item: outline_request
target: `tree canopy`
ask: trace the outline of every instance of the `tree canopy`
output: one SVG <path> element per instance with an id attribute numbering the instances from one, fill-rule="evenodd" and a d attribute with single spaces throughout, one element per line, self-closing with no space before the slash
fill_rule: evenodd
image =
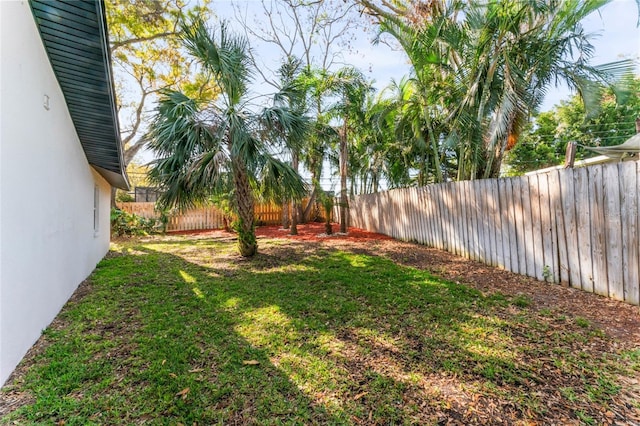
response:
<path id="1" fill-rule="evenodd" d="M 270 198 L 289 199 L 300 199 L 306 192 L 305 184 L 295 170 L 276 156 L 282 143 L 300 140 L 307 129 L 306 118 L 284 105 L 249 108 L 252 96 L 250 84 L 255 71 L 248 53 L 249 47 L 246 38 L 233 34 L 224 23 L 214 30 L 209 28 L 202 19 L 196 18 L 180 27 L 181 41 L 199 68 L 216 82 L 221 92 L 215 100 L 193 98 L 175 90 L 163 92 L 149 133 L 150 145 L 158 158 L 152 163 L 150 178 L 164 190 L 159 202 L 166 206 L 175 205 L 182 208 L 210 200 L 212 195 L 232 193 L 232 207 L 237 215 L 238 246 L 241 256 L 253 256 L 257 251 L 254 227 L 254 202 L 257 193 Z"/>
<path id="2" fill-rule="evenodd" d="M 126 164 L 130 163 L 136 155 L 145 145 L 147 141 L 143 136 L 149 121 L 148 112 L 162 90 L 170 88 L 180 88 L 190 94 L 206 95 L 211 98 L 217 95 L 217 88 L 207 80 L 205 75 L 194 73 L 189 61 L 179 41 L 178 32 L 180 23 L 186 19 L 197 16 L 207 19 L 211 17 L 208 0 L 204 0 L 202 4 L 188 5 L 184 0 L 106 0 L 106 11 L 117 92 L 120 123 L 125 148 L 124 159 Z"/>
<path id="3" fill-rule="evenodd" d="M 629 95 L 617 103 L 612 89 L 606 91 L 596 111 L 588 115 L 579 96 L 575 95 L 549 111 L 537 114 L 524 130 L 522 136 L 514 148 L 507 156 L 506 163 L 510 174 L 519 174 L 529 171 L 560 164 L 564 161 L 566 147 L 569 142 L 579 143 L 575 159 L 583 159 L 595 155 L 583 147 L 619 145 L 636 133 L 635 121 L 640 117 L 640 77 L 629 77 Z"/>

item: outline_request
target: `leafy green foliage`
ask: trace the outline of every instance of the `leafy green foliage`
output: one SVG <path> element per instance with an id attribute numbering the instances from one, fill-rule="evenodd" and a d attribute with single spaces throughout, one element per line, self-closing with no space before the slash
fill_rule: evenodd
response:
<path id="1" fill-rule="evenodd" d="M 119 202 L 135 202 L 135 197 L 126 191 L 120 190 L 116 192 L 116 201 Z"/>
<path id="2" fill-rule="evenodd" d="M 569 1 L 554 2 L 505 0 L 488 2 L 434 1 L 415 3 L 403 0 L 391 3 L 360 0 L 368 12 L 379 20 L 381 30 L 395 38 L 406 52 L 412 65 L 417 96 L 404 99 L 413 131 L 413 143 L 429 147 L 436 180 L 441 181 L 447 168 L 456 170 L 456 179 L 468 179 L 497 177 L 505 154 L 514 145 L 526 124 L 529 116 L 537 111 L 547 91 L 556 81 L 563 80 L 579 92 L 586 107 L 590 112 L 599 102 L 603 86 L 612 86 L 624 73 L 633 69 L 633 61 L 625 60 L 596 67 L 588 63 L 593 51 L 589 36 L 583 30 L 579 22 L 610 1 L 579 2 Z"/>
<path id="3" fill-rule="evenodd" d="M 157 232 L 159 226 L 161 227 L 163 232 L 166 228 L 166 222 L 163 227 L 162 221 L 159 221 L 153 218 L 145 218 L 116 208 L 112 208 L 110 216 L 111 224 L 111 231 L 113 235 L 120 236 L 137 236 L 146 235 Z"/>
<path id="4" fill-rule="evenodd" d="M 591 157 L 596 155 L 584 147 L 608 146 L 619 145 L 636 133 L 635 120 L 640 117 L 640 77 L 626 77 L 623 85 L 629 93 L 620 100 L 616 99 L 614 91 L 610 89 L 605 91 L 601 102 L 597 105 L 596 112 L 589 116 L 578 94 L 562 102 L 550 111 L 536 115 L 531 124 L 526 127 L 519 142 L 507 156 L 506 161 L 511 174 L 521 174 L 528 171 L 564 163 L 567 144 L 573 141 L 579 143 L 576 155 L 577 160 Z"/>
<path id="5" fill-rule="evenodd" d="M 149 133 L 150 147 L 158 158 L 151 164 L 150 179 L 164 190 L 158 201 L 164 207 L 175 206 L 181 209 L 209 201 L 212 195 L 233 194 L 232 207 L 238 218 L 240 251 L 243 256 L 253 256 L 257 251 L 254 229 L 254 203 L 256 190 L 265 198 L 300 199 L 306 192 L 306 187 L 297 171 L 277 157 L 276 152 L 285 142 L 300 140 L 307 129 L 306 118 L 297 111 L 280 105 L 255 110 L 249 107 L 250 96 L 249 87 L 254 71 L 248 51 L 249 47 L 246 39 L 232 33 L 224 23 L 216 30 L 209 29 L 202 19 L 195 18 L 181 26 L 181 40 L 201 69 L 213 78 L 220 89 L 220 96 L 214 100 L 194 98 L 178 91 L 166 91 L 161 98 Z"/>

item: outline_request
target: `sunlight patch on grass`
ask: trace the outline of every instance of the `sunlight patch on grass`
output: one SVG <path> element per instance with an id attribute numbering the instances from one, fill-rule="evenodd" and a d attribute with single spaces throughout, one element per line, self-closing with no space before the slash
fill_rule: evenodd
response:
<path id="1" fill-rule="evenodd" d="M 484 357 L 498 358 L 504 360 L 513 360 L 517 358 L 517 354 L 512 350 L 510 344 L 512 339 L 502 330 L 496 325 L 493 318 L 482 316 L 477 316 L 473 320 L 460 323 L 459 327 L 460 331 L 460 337 L 464 340 L 463 347 L 470 352 L 478 355 Z"/>
<path id="2" fill-rule="evenodd" d="M 323 353 L 329 355 L 343 359 L 347 359 L 347 355 L 344 353 L 345 347 L 345 343 L 341 340 L 336 338 L 334 333 L 330 332 L 320 332 L 316 337 L 314 342 Z"/>
<path id="3" fill-rule="evenodd" d="M 185 283 L 192 284 L 196 283 L 196 279 L 191 275 L 185 271 L 183 270 L 179 270 L 179 274 Z"/>
<path id="4" fill-rule="evenodd" d="M 223 309 L 224 308 L 230 311 L 236 310 L 238 308 L 242 301 L 240 298 L 234 297 L 232 297 L 228 299 L 222 304 Z"/>
<path id="5" fill-rule="evenodd" d="M 493 346 L 487 345 L 477 342 L 473 342 L 465 345 L 465 349 L 472 353 L 473 353 L 482 357 L 493 358 L 497 358 L 503 360 L 513 360 L 517 358 L 515 354 L 511 351 L 505 348 L 500 348 Z"/>
<path id="6" fill-rule="evenodd" d="M 394 353 L 399 353 L 402 351 L 398 344 L 398 340 L 387 333 L 374 329 L 362 327 L 353 329 L 353 333 L 373 348 L 378 350 L 382 350 Z"/>
<path id="7" fill-rule="evenodd" d="M 292 382 L 296 384 L 299 390 L 316 403 L 322 405 L 333 414 L 339 414 L 343 411 L 346 400 L 344 394 L 348 392 L 350 383 L 348 371 L 336 364 L 307 352 L 302 353 L 284 352 L 275 357 L 271 358 L 271 362 L 285 373 Z"/>
<path id="8" fill-rule="evenodd" d="M 317 268 L 310 265 L 298 264 L 291 264 L 284 266 L 277 266 L 269 268 L 265 268 L 260 270 L 252 271 L 256 275 L 271 275 L 275 273 L 297 273 L 295 272 L 304 273 L 320 273 L 321 271 Z"/>
<path id="9" fill-rule="evenodd" d="M 204 299 L 205 297 L 204 293 L 202 291 L 198 286 L 196 283 L 197 282 L 196 278 L 191 275 L 185 271 L 183 270 L 179 270 L 178 272 L 180 276 L 184 282 L 191 285 L 192 291 L 199 299 Z"/>
<path id="10" fill-rule="evenodd" d="M 366 260 L 367 259 L 362 256 L 352 256 L 350 260 L 350 262 L 351 266 L 355 267 L 362 268 L 367 266 Z"/>
<path id="11" fill-rule="evenodd" d="M 197 286 L 193 286 L 192 290 L 193 292 L 196 296 L 197 297 L 201 299 L 204 299 L 205 297 L 203 293 Z"/>
<path id="12" fill-rule="evenodd" d="M 275 305 L 271 305 L 245 312 L 242 316 L 242 321 L 235 327 L 235 331 L 253 345 L 261 347 L 278 347 L 298 338 L 298 334 L 292 325 L 290 318 L 281 312 L 279 307 Z"/>

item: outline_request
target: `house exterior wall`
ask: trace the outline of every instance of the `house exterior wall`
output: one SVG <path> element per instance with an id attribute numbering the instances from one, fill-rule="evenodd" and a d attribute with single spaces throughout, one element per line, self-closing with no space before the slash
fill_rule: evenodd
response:
<path id="1" fill-rule="evenodd" d="M 109 232 L 110 186 L 88 163 L 77 136 L 61 91 L 49 62 L 27 1 L 0 2 L 0 316 L 0 384 L 4 383 L 24 355 L 54 318 L 77 287 L 90 273 L 108 250 Z M 94 230 L 94 198 L 98 197 L 98 225 Z"/>

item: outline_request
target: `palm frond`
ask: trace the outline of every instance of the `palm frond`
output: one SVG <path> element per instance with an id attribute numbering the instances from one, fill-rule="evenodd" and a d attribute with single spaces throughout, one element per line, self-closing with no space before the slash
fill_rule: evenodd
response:
<path id="1" fill-rule="evenodd" d="M 261 157 L 260 166 L 257 172 L 256 177 L 259 184 L 259 192 L 264 199 L 268 201 L 280 202 L 288 200 L 300 201 L 308 192 L 308 187 L 298 173 L 288 164 L 270 155 L 266 154 Z"/>
<path id="2" fill-rule="evenodd" d="M 228 105 L 236 105 L 247 92 L 248 85 L 252 77 L 250 54 L 248 54 L 249 46 L 246 38 L 231 33 L 226 22 L 222 22 L 216 32 L 208 27 L 200 16 L 182 25 L 181 36 L 183 43 L 190 54 L 197 58 L 200 64 L 215 77 L 216 81 L 220 86 L 227 99 Z"/>

